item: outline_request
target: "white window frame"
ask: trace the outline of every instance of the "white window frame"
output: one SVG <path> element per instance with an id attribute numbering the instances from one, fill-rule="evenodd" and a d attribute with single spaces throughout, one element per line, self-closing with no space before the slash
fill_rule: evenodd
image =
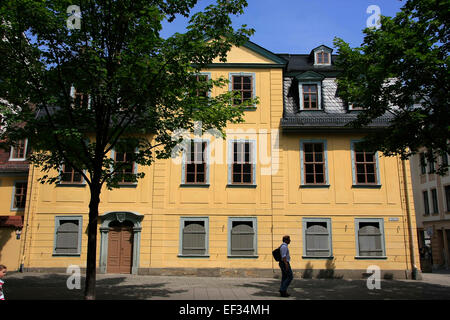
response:
<path id="1" fill-rule="evenodd" d="M 328 187 L 329 185 L 328 165 L 327 146 L 327 140 L 315 140 L 301 139 L 300 142 L 300 154 L 301 176 L 301 186 L 304 187 Z M 325 180 L 323 184 L 307 184 L 305 180 L 304 169 L 305 171 L 304 164 L 304 147 L 303 147 L 305 143 L 322 143 L 324 147 L 324 161 L 325 165 L 324 172 L 324 180 Z"/>
<path id="2" fill-rule="evenodd" d="M 12 197 L 11 202 L 11 206 L 10 210 L 13 211 L 22 211 L 26 208 L 18 208 L 14 206 L 15 198 L 16 188 L 16 184 L 19 183 L 26 183 L 27 185 L 27 180 L 15 180 L 13 183 Z M 28 190 L 28 184 L 27 186 L 27 191 L 25 196 L 27 196 Z"/>
<path id="3" fill-rule="evenodd" d="M 379 162 L 378 151 L 375 151 L 374 154 L 376 161 L 376 171 L 377 183 L 375 184 L 357 184 L 357 176 L 355 162 L 356 157 L 355 154 L 355 144 L 356 144 L 362 141 L 363 140 L 351 140 L 351 159 L 352 171 L 353 187 L 360 188 L 371 188 L 369 187 L 377 188 L 381 187 L 380 170 Z"/>
<path id="4" fill-rule="evenodd" d="M 193 257 L 208 258 L 209 256 L 209 217 L 201 217 L 194 216 L 190 217 L 180 217 L 179 243 L 179 252 L 178 257 Z M 185 223 L 191 221 L 200 221 L 204 222 L 205 234 L 205 254 L 201 255 L 197 254 L 183 254 L 183 230 L 185 226 Z"/>
<path id="5" fill-rule="evenodd" d="M 186 161 L 187 163 L 186 156 L 187 150 L 185 150 L 182 154 L 182 169 L 181 184 L 184 186 L 209 186 L 210 182 L 209 176 L 210 166 L 210 143 L 209 139 L 202 139 L 196 138 L 194 139 L 189 139 L 189 145 L 193 140 L 195 144 L 196 143 L 201 143 L 206 142 L 205 155 L 205 161 L 206 165 L 205 174 L 205 183 L 187 183 L 186 180 Z"/>
<path id="6" fill-rule="evenodd" d="M 298 87 L 299 85 L 300 110 L 303 111 L 314 111 L 323 110 L 322 107 L 322 98 L 321 100 L 322 92 L 322 81 L 300 81 L 299 79 Z M 303 92 L 303 85 L 317 85 L 317 98 L 318 108 L 316 109 L 305 109 L 304 107 Z"/>
<path id="7" fill-rule="evenodd" d="M 251 76 L 252 78 L 252 98 L 253 100 L 256 96 L 256 73 L 243 72 L 240 72 L 236 73 L 229 73 L 229 91 L 233 91 L 233 76 Z M 254 104 L 255 105 L 250 105 L 245 108 L 247 109 L 256 109 L 256 105 Z"/>
<path id="8" fill-rule="evenodd" d="M 319 50 L 314 51 L 314 66 L 327 66 L 331 65 L 331 52 L 327 51 L 329 50 L 321 49 L 317 49 Z M 322 53 L 322 52 L 326 53 L 328 56 L 328 63 L 319 63 L 317 57 L 317 53 Z"/>
<path id="9" fill-rule="evenodd" d="M 133 186 L 137 186 L 138 182 L 128 183 L 119 182 L 118 184 L 120 187 Z M 110 157 L 115 163 L 115 147 L 111 149 Z M 134 167 L 133 174 L 137 174 L 138 172 L 138 165 L 135 160 L 134 163 Z M 136 154 L 138 152 L 138 148 L 136 146 L 135 151 Z M 113 170 L 113 167 L 111 165 L 110 172 L 114 171 Z"/>
<path id="10" fill-rule="evenodd" d="M 246 139 L 232 139 L 228 141 L 228 186 L 235 187 L 233 186 L 246 187 L 246 186 L 255 187 L 256 185 L 256 165 L 257 153 L 256 140 Z M 251 156 L 250 162 L 252 165 L 252 183 L 247 183 L 233 184 L 233 178 L 232 176 L 233 172 L 232 168 L 233 162 L 233 147 L 235 142 L 242 143 L 250 143 L 250 150 L 252 151 Z"/>
<path id="11" fill-rule="evenodd" d="M 10 153 L 9 161 L 25 161 L 26 159 L 27 152 L 28 146 L 28 140 L 29 139 L 25 138 L 24 153 L 24 157 L 22 158 L 13 158 L 14 148 L 14 146 L 11 146 Z"/>

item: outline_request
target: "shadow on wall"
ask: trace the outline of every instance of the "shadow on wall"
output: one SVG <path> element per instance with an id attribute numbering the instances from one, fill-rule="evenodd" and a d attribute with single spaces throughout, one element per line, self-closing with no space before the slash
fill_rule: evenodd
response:
<path id="1" fill-rule="evenodd" d="M 337 275 L 335 272 L 336 267 L 334 261 L 334 259 L 327 260 L 326 264 L 325 269 L 321 269 L 317 271 L 319 272 L 314 272 L 313 265 L 311 262 L 308 262 L 302 275 L 303 280 L 304 279 L 312 279 L 315 273 L 316 273 L 316 278 L 319 279 L 342 279 L 344 275 Z"/>

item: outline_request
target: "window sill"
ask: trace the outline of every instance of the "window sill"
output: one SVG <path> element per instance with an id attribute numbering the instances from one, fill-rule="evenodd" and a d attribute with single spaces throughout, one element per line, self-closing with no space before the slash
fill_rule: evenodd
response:
<path id="1" fill-rule="evenodd" d="M 316 109 L 307 109 L 301 108 L 300 111 L 300 113 L 306 111 L 321 112 L 323 112 L 323 109 L 320 108 Z"/>
<path id="2" fill-rule="evenodd" d="M 180 184 L 180 187 L 185 188 L 209 188 L 210 184 L 192 184 L 186 183 L 188 184 Z"/>
<path id="3" fill-rule="evenodd" d="M 12 208 L 9 210 L 14 211 L 23 211 L 26 209 L 24 208 Z"/>
<path id="4" fill-rule="evenodd" d="M 352 185 L 352 188 L 361 189 L 380 189 L 382 185 Z"/>
<path id="5" fill-rule="evenodd" d="M 304 184 L 306 185 L 300 185 L 300 188 L 329 188 L 330 186 L 329 184 L 325 184 L 319 185 L 321 184 L 314 185 L 310 185 Z"/>
<path id="6" fill-rule="evenodd" d="M 245 259 L 256 259 L 260 257 L 257 255 L 229 255 L 226 257 L 230 258 Z"/>
<path id="7" fill-rule="evenodd" d="M 184 255 L 178 254 L 177 257 L 180 258 L 210 258 L 210 255 Z"/>
<path id="8" fill-rule="evenodd" d="M 321 257 L 315 256 L 302 256 L 302 259 L 312 259 L 316 260 L 318 259 L 329 260 L 333 260 L 334 258 L 334 256 Z"/>
<path id="9" fill-rule="evenodd" d="M 70 254 L 66 253 L 62 254 L 54 253 L 51 255 L 54 257 L 72 257 L 76 256 L 80 257 L 81 255 L 80 253 L 74 254 Z"/>
<path id="10" fill-rule="evenodd" d="M 257 107 L 255 106 L 247 106 L 242 109 L 245 111 L 256 111 L 257 109 Z"/>
<path id="11" fill-rule="evenodd" d="M 137 183 L 132 183 L 130 184 L 118 184 L 118 187 L 121 188 L 135 188 L 137 187 Z"/>
<path id="12" fill-rule="evenodd" d="M 256 188 L 257 186 L 258 185 L 250 184 L 227 184 L 227 188 Z"/>
<path id="13" fill-rule="evenodd" d="M 361 256 L 355 256 L 355 259 L 362 260 L 387 260 L 387 256 L 367 256 L 369 257 Z"/>
<path id="14" fill-rule="evenodd" d="M 86 187 L 86 183 L 58 183 L 57 182 L 56 187 Z"/>

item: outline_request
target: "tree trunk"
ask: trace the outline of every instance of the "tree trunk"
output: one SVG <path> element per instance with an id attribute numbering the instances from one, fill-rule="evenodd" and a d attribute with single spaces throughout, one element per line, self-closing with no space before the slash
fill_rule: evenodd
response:
<path id="1" fill-rule="evenodd" d="M 95 186 L 91 185 L 91 196 L 89 206 L 89 213 L 88 236 L 87 265 L 86 272 L 85 293 L 84 300 L 95 300 L 96 274 L 96 260 L 97 238 L 98 210 L 100 199 L 100 187 Z"/>

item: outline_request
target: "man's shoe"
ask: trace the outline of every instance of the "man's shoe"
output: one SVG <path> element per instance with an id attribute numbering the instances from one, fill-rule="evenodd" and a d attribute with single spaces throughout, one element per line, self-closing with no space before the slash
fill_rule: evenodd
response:
<path id="1" fill-rule="evenodd" d="M 282 292 L 284 291 L 280 291 L 280 296 L 283 297 L 288 297 L 291 295 L 286 292 L 287 291 Z"/>

